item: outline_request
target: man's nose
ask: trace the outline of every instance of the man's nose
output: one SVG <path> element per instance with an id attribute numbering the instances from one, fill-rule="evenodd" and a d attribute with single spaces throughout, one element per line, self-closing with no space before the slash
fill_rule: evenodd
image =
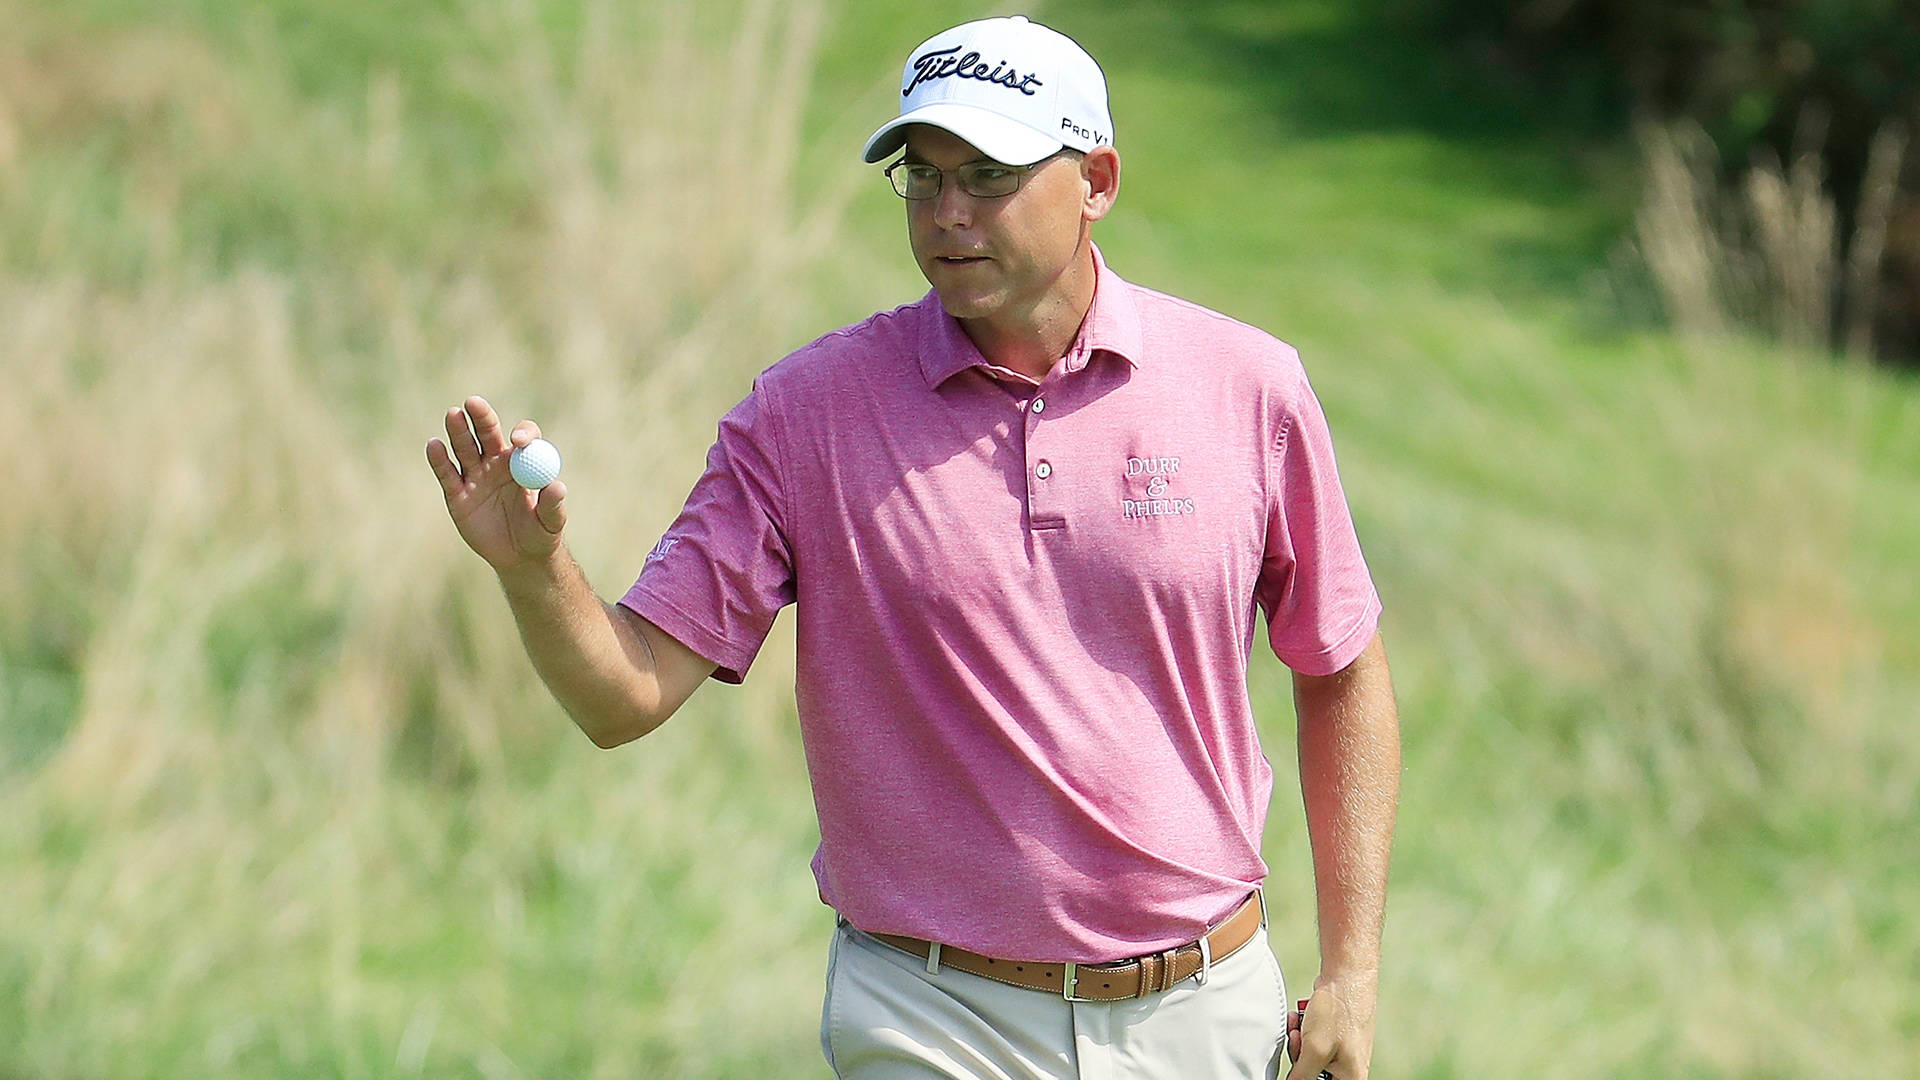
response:
<path id="1" fill-rule="evenodd" d="M 935 196 L 933 209 L 936 223 L 943 229 L 954 229 L 963 228 L 970 224 L 973 207 L 973 196 L 966 193 L 955 176 L 944 176 L 940 190 Z"/>

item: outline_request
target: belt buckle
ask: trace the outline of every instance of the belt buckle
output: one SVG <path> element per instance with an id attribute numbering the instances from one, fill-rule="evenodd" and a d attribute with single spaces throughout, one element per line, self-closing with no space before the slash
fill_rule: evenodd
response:
<path id="1" fill-rule="evenodd" d="M 1142 987 L 1146 987 L 1147 972 L 1139 957 L 1131 960 L 1089 965 L 1079 965 L 1072 962 L 1064 962 L 1062 997 L 1069 1002 L 1092 1003 L 1110 1003 L 1118 999 L 1107 997 L 1082 997 L 1074 993 L 1078 981 L 1080 968 L 1090 967 L 1096 970 L 1123 968 L 1130 964 L 1138 965 Z M 1160 954 L 1148 954 L 1159 956 L 1165 965 L 1164 973 L 1170 976 L 1172 969 L 1172 953 L 1177 951 L 1177 947 Z M 1158 992 L 1162 987 L 1155 987 L 1145 992 Z"/>
<path id="2" fill-rule="evenodd" d="M 1108 998 L 1079 996 L 1074 993 L 1079 977 L 1079 968 L 1090 967 L 1097 970 L 1113 966 L 1123 966 L 1125 961 L 1118 961 L 1107 964 L 1081 965 L 1073 962 L 1064 962 L 1062 997 L 1068 1002 L 1091 1003 L 1109 1003 L 1115 999 Z"/>
<path id="3" fill-rule="evenodd" d="M 1075 991 L 1077 987 L 1078 977 L 1076 963 L 1070 961 L 1064 963 L 1063 985 L 1062 994 L 1065 1001 L 1072 1002 L 1093 1003 L 1101 999 L 1076 996 Z"/>

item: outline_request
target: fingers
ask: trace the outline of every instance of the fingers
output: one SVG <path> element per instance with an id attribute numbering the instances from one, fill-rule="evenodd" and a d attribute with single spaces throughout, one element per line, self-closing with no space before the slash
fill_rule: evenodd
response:
<path id="1" fill-rule="evenodd" d="M 462 491 L 464 483 L 461 473 L 456 467 L 446 446 L 438 437 L 430 440 L 426 447 L 426 456 L 441 485 L 444 497 L 450 501 Z"/>
<path id="2" fill-rule="evenodd" d="M 484 398 L 474 395 L 465 401 L 465 412 L 471 417 L 474 431 L 483 454 L 497 454 L 506 452 L 509 448 L 498 414 Z"/>
<path id="3" fill-rule="evenodd" d="M 476 395 L 468 398 L 462 405 L 449 409 L 446 418 L 448 440 L 463 472 L 479 462 L 483 456 L 504 453 L 540 437 L 540 429 L 532 420 L 524 420 L 515 426 L 510 437 L 503 427 L 498 413 L 484 398 Z"/>
<path id="4" fill-rule="evenodd" d="M 484 398 L 476 395 L 468 398 L 462 405 L 450 408 L 445 416 L 446 444 L 437 439 L 430 440 L 427 450 L 428 458 L 441 482 L 444 493 L 450 500 L 468 484 L 481 481 L 474 472 L 491 461 L 500 461 L 514 449 L 525 446 L 541 436 L 540 426 L 532 420 L 522 420 L 508 433 L 503 427 L 498 413 Z M 556 524 L 550 531 L 559 531 Z"/>
<path id="5" fill-rule="evenodd" d="M 449 443 L 463 475 L 468 474 L 479 465 L 482 457 L 480 447 L 469 425 L 469 415 L 462 407 L 453 407 L 446 413 L 445 424 Z M 482 400 L 474 397 L 470 402 Z"/>
<path id="6" fill-rule="evenodd" d="M 563 502 L 566 492 L 564 483 L 557 480 L 539 491 L 534 510 L 535 516 L 542 527 L 550 534 L 557 534 L 561 532 L 566 522 L 566 510 Z M 516 427 L 516 434 L 520 431 Z"/>

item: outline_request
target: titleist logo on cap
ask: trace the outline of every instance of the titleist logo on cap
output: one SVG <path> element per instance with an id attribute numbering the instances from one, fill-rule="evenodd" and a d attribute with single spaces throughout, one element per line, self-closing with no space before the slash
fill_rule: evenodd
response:
<path id="1" fill-rule="evenodd" d="M 1030 74 L 1022 76 L 1003 60 L 995 65 L 986 64 L 978 51 L 970 51 L 956 58 L 962 46 L 930 52 L 914 58 L 911 63 L 915 76 L 902 91 L 902 97 L 909 96 L 920 84 L 946 78 L 964 78 L 1005 86 L 1032 97 L 1036 92 L 1030 87 L 1044 85 L 1037 76 Z"/>

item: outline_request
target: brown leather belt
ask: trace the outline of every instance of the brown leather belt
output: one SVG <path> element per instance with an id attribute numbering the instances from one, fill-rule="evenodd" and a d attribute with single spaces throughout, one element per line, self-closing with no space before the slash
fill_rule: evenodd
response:
<path id="1" fill-rule="evenodd" d="M 938 964 L 1011 985 L 1062 995 L 1070 1000 L 1111 1001 L 1139 998 L 1172 988 L 1175 984 L 1200 972 L 1207 964 L 1217 964 L 1251 941 L 1264 920 L 1261 897 L 1257 892 L 1228 917 L 1193 943 L 1127 960 L 1101 964 L 1039 963 L 991 958 L 955 947 L 888 933 L 869 936 L 926 961 L 938 949 L 937 958 L 928 962 L 930 971 Z"/>

